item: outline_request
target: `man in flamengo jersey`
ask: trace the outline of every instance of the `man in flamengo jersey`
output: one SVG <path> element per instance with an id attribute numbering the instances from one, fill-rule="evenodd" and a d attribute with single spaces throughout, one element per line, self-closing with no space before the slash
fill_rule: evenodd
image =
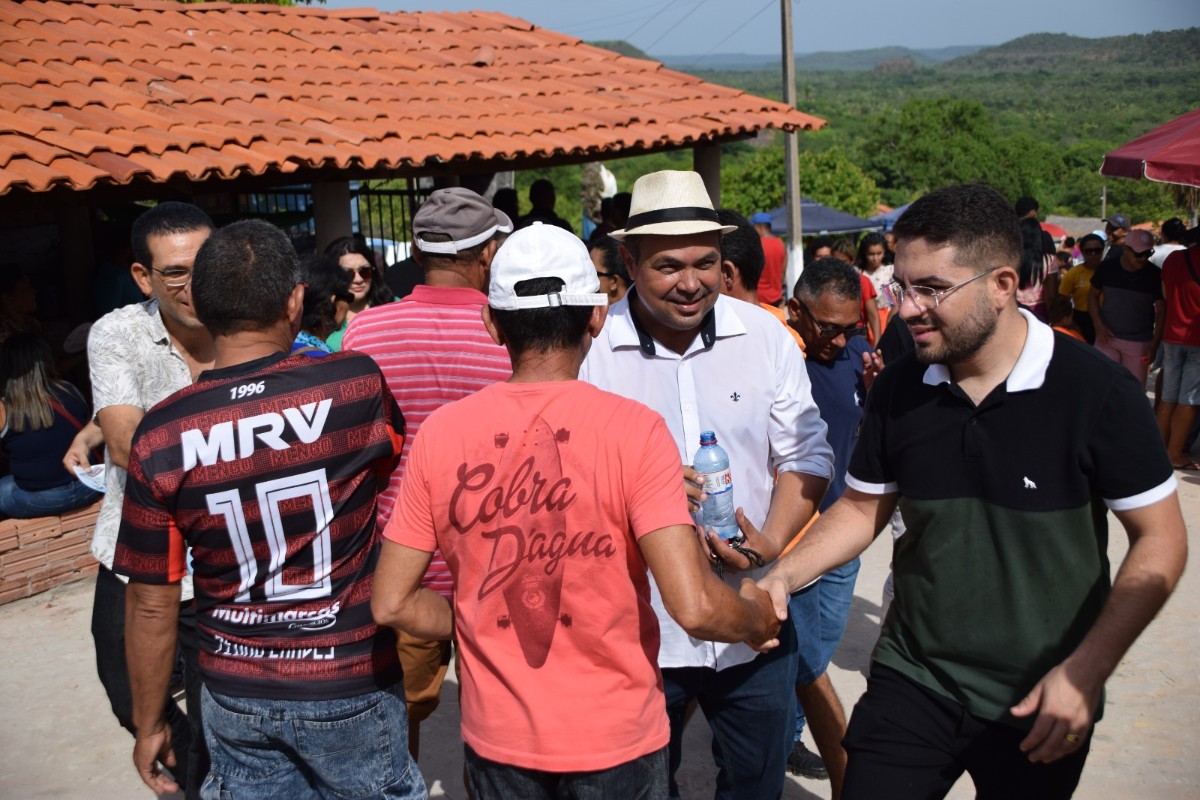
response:
<path id="1" fill-rule="evenodd" d="M 607 300 L 586 249 L 577 237 L 555 226 L 536 223 L 511 235 L 493 259 L 484 321 L 494 339 L 509 348 L 513 376 L 432 412 L 414 439 L 396 508 L 387 525 L 373 602 L 376 618 L 424 639 L 440 640 L 456 631 L 462 667 L 462 728 L 469 785 L 474 800 L 536 800 L 562 797 L 666 799 L 668 726 L 661 674 L 656 664 L 660 628 L 650 603 L 649 566 L 668 611 L 690 635 L 718 641 L 769 640 L 779 629 L 779 619 L 747 579 L 738 593 L 710 571 L 688 512 L 679 456 L 662 417 L 641 404 L 576 380 L 585 353 L 604 323 Z M 420 583 L 436 548 L 440 548 L 454 577 L 454 605 Z"/>
<path id="2" fill-rule="evenodd" d="M 248 798 L 328 796 L 424 798 L 426 787 L 407 749 L 407 720 L 393 632 L 375 625 L 369 605 L 378 548 L 375 497 L 396 464 L 404 436 L 404 421 L 373 360 L 347 351 L 320 359 L 288 354 L 302 313 L 303 297 L 294 250 L 284 234 L 263 221 L 243 221 L 214 233 L 196 255 L 191 291 L 197 315 L 214 336 L 216 361 L 196 382 L 148 411 L 134 437 L 113 571 L 129 577 L 127 650 L 137 735 L 133 759 L 143 781 L 158 793 L 176 788 L 156 767 L 156 758 L 169 766 L 175 761 L 161 707 L 175 650 L 179 581 L 190 569 L 194 576 L 204 689 L 205 733 L 213 759 L 204 794 Z"/>

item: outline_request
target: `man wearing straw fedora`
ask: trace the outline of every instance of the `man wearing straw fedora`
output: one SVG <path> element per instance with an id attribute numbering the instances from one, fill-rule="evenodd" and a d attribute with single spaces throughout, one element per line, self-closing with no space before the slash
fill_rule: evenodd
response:
<path id="1" fill-rule="evenodd" d="M 721 236 L 734 228 L 721 225 L 700 176 L 695 172 L 664 171 L 644 176 L 635 183 L 627 227 L 609 234 L 618 240 L 634 285 L 625 298 L 611 307 L 605 326 L 585 360 L 580 377 L 604 389 L 644 402 L 663 416 L 684 464 L 690 464 L 702 431 L 713 430 L 729 457 L 742 542 L 735 547 L 706 530 L 714 567 L 730 582 L 759 573 L 809 520 L 832 476 L 832 456 L 799 351 L 785 329 L 765 310 L 721 295 Z M 675 780 L 687 707 L 696 698 L 714 733 L 718 796 L 758 800 L 781 796 L 794 719 L 793 683 L 797 667 L 795 632 L 789 624 L 781 629 L 778 648 L 759 654 L 745 644 L 723 644 L 691 638 L 669 618 L 655 587 L 653 599 L 663 636 L 658 660 L 663 673 L 671 731 L 669 765 L 672 797 L 680 796 Z M 688 466 L 685 485 L 694 506 L 703 497 Z"/>
<path id="2" fill-rule="evenodd" d="M 462 729 L 469 789 L 476 800 L 575 798 L 666 798 L 668 722 L 656 663 L 660 634 L 650 607 L 648 567 L 674 616 L 692 635 L 726 641 L 769 640 L 781 626 L 768 599 L 745 580 L 746 593 L 738 595 L 708 570 L 680 489 L 682 470 L 662 417 L 643 405 L 576 380 L 579 366 L 605 319 L 607 301 L 586 248 L 572 233 L 537 221 L 509 238 L 495 255 L 483 318 L 490 334 L 512 356 L 512 377 L 432 412 L 416 435 L 398 502 L 386 529 L 372 604 L 377 619 L 424 639 L 447 639 L 454 629 L 460 646 Z M 435 547 L 444 553 L 453 577 L 454 604 L 420 584 Z"/>

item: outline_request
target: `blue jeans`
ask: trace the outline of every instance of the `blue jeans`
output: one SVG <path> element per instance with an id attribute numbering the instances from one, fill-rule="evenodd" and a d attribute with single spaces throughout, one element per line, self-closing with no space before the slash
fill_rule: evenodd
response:
<path id="1" fill-rule="evenodd" d="M 856 558 L 846 564 L 829 571 L 814 584 L 792 595 L 789 599 L 789 615 L 796 629 L 799 641 L 799 666 L 795 682 L 798 687 L 811 683 L 824 674 L 843 637 L 853 599 L 856 580 L 860 567 L 860 560 Z M 794 740 L 798 741 L 805 726 L 804 708 L 797 706 Z"/>
<path id="2" fill-rule="evenodd" d="M 680 763 L 685 712 L 691 700 L 696 697 L 713 733 L 713 756 L 718 769 L 715 798 L 719 800 L 771 800 L 782 795 L 796 704 L 793 686 L 797 663 L 797 647 L 794 627 L 784 624 L 779 631 L 780 646 L 746 663 L 719 671 L 704 667 L 667 668 L 662 670 L 671 735 L 669 750 L 670 797 L 680 798 L 675 776 Z"/>
<path id="3" fill-rule="evenodd" d="M 12 474 L 0 478 L 0 515 L 18 519 L 26 519 L 57 515 L 89 504 L 102 497 L 101 493 L 94 491 L 77 480 L 73 480 L 63 485 L 47 489 L 31 491 L 18 487 Z"/>
<path id="4" fill-rule="evenodd" d="M 614 798 L 633 800 L 667 800 L 667 749 L 663 748 L 641 757 L 607 769 L 587 772 L 557 773 L 523 768 L 492 761 L 480 756 L 464 744 L 466 771 L 473 800 L 555 800 L 566 797 L 575 800 L 607 800 Z"/>
<path id="5" fill-rule="evenodd" d="M 211 771 L 200 792 L 205 800 L 253 800 L 273 798 L 426 798 L 425 783 L 408 750 L 407 717 L 401 684 L 388 689 L 342 699 L 301 701 L 236 697 L 214 693 L 205 686 L 202 696 L 205 735 L 211 755 Z"/>

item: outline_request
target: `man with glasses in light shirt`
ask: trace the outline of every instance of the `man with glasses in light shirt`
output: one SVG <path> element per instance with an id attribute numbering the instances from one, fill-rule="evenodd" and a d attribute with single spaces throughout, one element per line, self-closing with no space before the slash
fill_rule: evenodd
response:
<path id="1" fill-rule="evenodd" d="M 209 217 L 199 207 L 179 202 L 164 202 L 135 219 L 131 234 L 132 276 L 148 300 L 112 311 L 96 322 L 89 335 L 88 355 L 96 425 L 85 426 L 64 460 L 66 467 L 86 466 L 88 447 L 105 444 L 106 492 L 93 534 L 92 553 L 99 562 L 91 625 L 96 653 L 97 671 L 119 723 L 135 734 L 129 675 L 125 652 L 126 583 L 112 568 L 126 482 L 128 460 L 134 432 L 148 410 L 174 392 L 193 383 L 198 374 L 213 365 L 213 339 L 196 315 L 191 302 L 191 272 L 197 252 L 215 229 Z M 182 712 L 171 697 L 165 697 L 165 719 L 172 729 L 176 764 L 170 766 L 189 799 L 199 797 L 199 788 L 208 772 L 208 755 L 200 723 L 200 680 L 191 576 L 183 579 L 178 638 L 184 654 L 188 714 Z"/>
<path id="2" fill-rule="evenodd" d="M 852 714 L 844 744 L 849 757 L 843 798 L 942 798 L 966 770 L 981 797 L 1070 798 L 1082 772 L 1105 681 L 1172 591 L 1186 560 L 1186 536 L 1173 473 L 1141 389 L 1126 372 L 1071 337 L 1053 331 L 1015 303 L 1021 242 L 1015 213 L 1001 194 L 976 183 L 941 189 L 914 202 L 897 223 L 896 312 L 912 332 L 916 351 L 889 364 L 872 385 L 843 496 L 816 522 L 805 538 L 760 581 L 781 609 L 792 591 L 865 550 L 899 504 L 909 528 L 894 549 L 895 595 L 876 647 L 866 692 Z M 1114 513 L 1129 537 L 1130 549 L 1110 587 L 1105 506 Z"/>

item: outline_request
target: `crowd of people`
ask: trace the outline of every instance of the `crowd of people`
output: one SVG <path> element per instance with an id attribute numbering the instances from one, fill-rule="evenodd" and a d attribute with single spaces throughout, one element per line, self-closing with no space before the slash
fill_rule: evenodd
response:
<path id="1" fill-rule="evenodd" d="M 47 513 L 96 501 L 71 478 L 103 458 L 105 490 L 93 541 L 98 570 L 92 620 L 98 674 L 119 723 L 134 735 L 134 765 L 149 788 L 197 797 L 421 797 L 420 724 L 436 711 L 450 668 L 457 669 L 466 783 L 472 798 L 678 797 L 683 728 L 697 708 L 710 726 L 717 798 L 779 798 L 787 772 L 830 781 L 834 798 L 939 798 L 967 771 L 982 797 L 1071 797 L 1085 764 L 1107 677 L 1174 588 L 1187 552 L 1173 469 L 1199 469 L 1187 453 L 1200 391 L 1200 242 L 1180 224 L 1164 225 L 1165 246 L 1118 214 L 1061 260 L 1026 197 L 1013 204 L 983 184 L 946 187 L 914 201 L 888 234 L 811 241 L 797 284 L 785 287 L 787 252 L 765 216 L 714 208 L 699 174 L 666 170 L 641 177 L 585 244 L 554 212 L 553 185 L 535 183 L 524 218 L 464 188 L 437 189 L 413 215 L 413 281 L 402 293 L 361 237 L 345 237 L 301 260 L 284 232 L 255 219 L 218 227 L 195 205 L 165 201 L 141 215 L 131 230 L 132 277 L 147 299 L 112 311 L 93 324 L 86 343 L 91 399 L 55 375 L 53 357 L 35 332 L 14 329 L 0 343 L 0 433 L 14 469 L 0 481 L 0 513 Z M 845 631 L 862 551 L 887 528 L 896 544 L 867 690 L 848 717 L 826 671 Z M 726 540 L 706 525 L 705 503 L 732 485 L 740 536 Z M 691 465 L 704 433 L 728 452 L 727 472 L 702 472 Z M 1110 578 L 1106 508 L 1130 539 L 1129 554 Z M 1147 371 L 1156 352 L 1162 357 L 1158 405 L 1146 401 Z"/>

